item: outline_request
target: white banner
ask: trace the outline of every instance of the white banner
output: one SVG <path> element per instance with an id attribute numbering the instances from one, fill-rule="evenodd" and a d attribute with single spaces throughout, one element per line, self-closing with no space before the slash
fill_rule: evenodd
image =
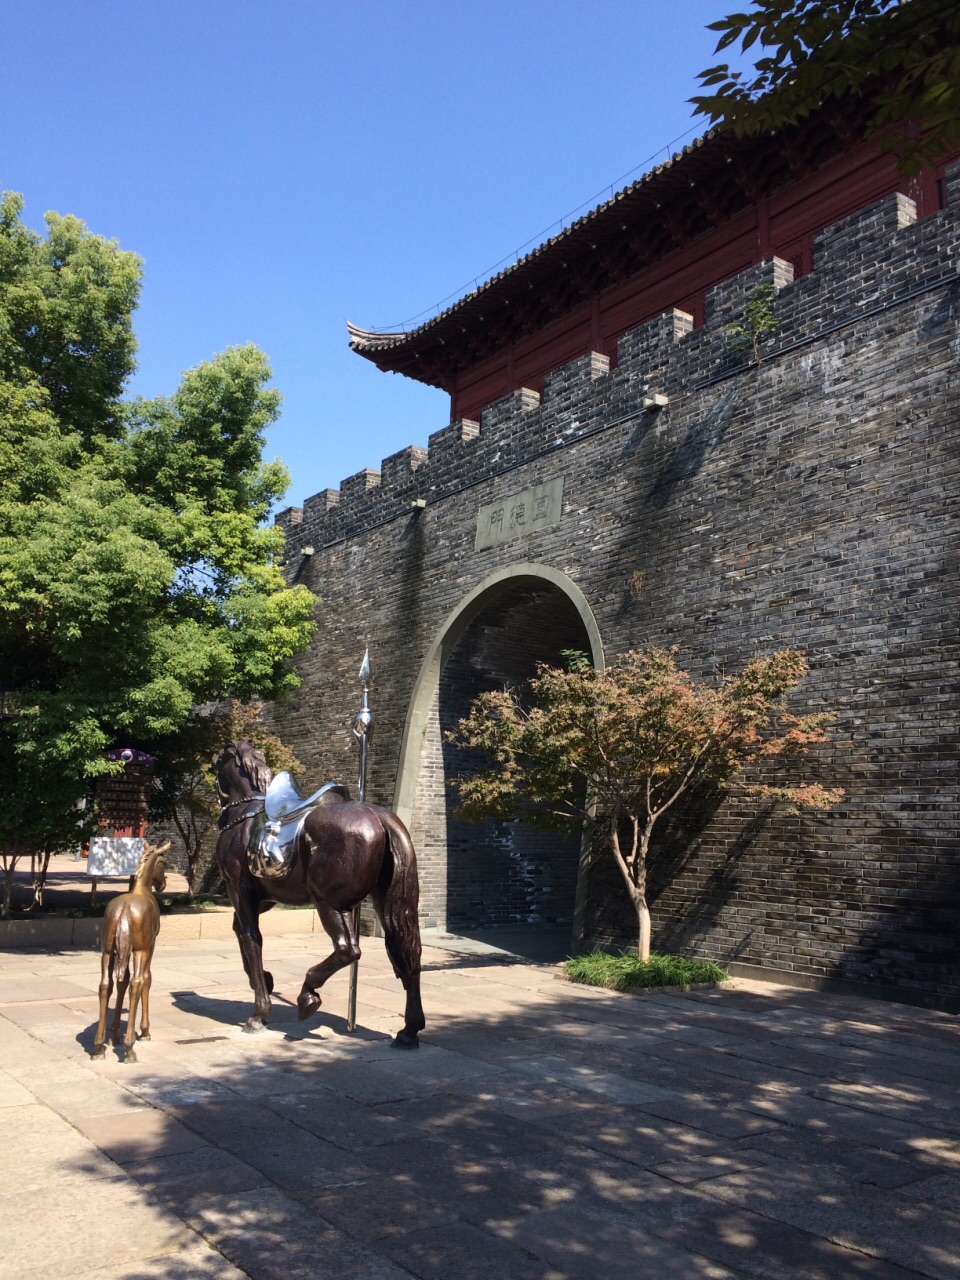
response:
<path id="1" fill-rule="evenodd" d="M 98 877 L 125 877 L 135 874 L 144 851 L 145 842 L 143 838 L 125 837 L 95 837 L 90 840 L 88 863 L 88 874 L 91 878 Z"/>

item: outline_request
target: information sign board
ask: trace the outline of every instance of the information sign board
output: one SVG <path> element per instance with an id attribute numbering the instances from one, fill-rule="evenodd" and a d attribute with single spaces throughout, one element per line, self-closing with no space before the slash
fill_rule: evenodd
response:
<path id="1" fill-rule="evenodd" d="M 143 838 L 131 837 L 101 837 L 93 837 L 90 842 L 88 862 L 88 875 L 93 878 L 106 877 L 126 877 L 136 874 L 144 849 L 145 842 Z"/>

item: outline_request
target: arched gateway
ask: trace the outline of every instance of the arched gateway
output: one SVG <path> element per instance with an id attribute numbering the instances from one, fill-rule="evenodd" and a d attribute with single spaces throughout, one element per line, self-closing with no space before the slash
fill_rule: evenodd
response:
<path id="1" fill-rule="evenodd" d="M 402 742 L 394 807 L 411 829 L 418 849 L 421 879 L 421 904 L 424 921 L 463 930 L 530 922 L 573 923 L 580 858 L 580 842 L 514 821 L 466 824 L 453 815 L 455 781 L 476 767 L 476 761 L 445 740 L 479 692 L 508 685 L 523 689 L 541 662 L 560 664 L 567 649 L 586 652 L 595 666 L 603 670 L 603 650 L 597 623 L 582 593 L 567 575 L 545 565 L 524 563 L 499 570 L 485 578 L 444 620 L 421 666 L 410 700 Z"/>

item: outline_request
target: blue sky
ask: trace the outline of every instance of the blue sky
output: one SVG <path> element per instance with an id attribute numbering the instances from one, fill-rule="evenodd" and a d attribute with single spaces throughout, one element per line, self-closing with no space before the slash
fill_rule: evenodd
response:
<path id="1" fill-rule="evenodd" d="M 293 475 L 287 501 L 294 504 L 445 426 L 450 404 L 443 393 L 377 369 L 348 350 L 344 320 L 368 327 L 397 326 L 468 290 L 500 263 L 558 230 L 564 216 L 593 205 L 697 134 L 686 99 L 696 91 L 696 72 L 713 62 L 714 38 L 704 25 L 736 7 L 723 0 L 598 0 L 594 3 L 489 0 L 474 6 L 436 0 L 272 0 L 162 0 L 39 0 L 6 0 L 0 54 L 4 85 L 0 119 L 0 187 L 24 194 L 27 222 L 39 228 L 47 208 L 74 215 L 145 259 L 145 282 L 136 324 L 141 351 L 133 393 L 172 393 L 182 371 L 234 343 L 254 341 L 269 354 L 284 402 L 282 421 L 271 432 L 268 454 L 282 457 Z"/>

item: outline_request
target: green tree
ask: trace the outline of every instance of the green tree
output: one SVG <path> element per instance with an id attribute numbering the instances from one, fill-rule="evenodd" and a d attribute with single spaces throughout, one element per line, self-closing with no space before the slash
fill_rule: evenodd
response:
<path id="1" fill-rule="evenodd" d="M 830 99 L 855 99 L 867 112 L 867 137 L 879 135 L 897 152 L 908 173 L 933 162 L 960 140 L 960 7 L 955 0 L 753 0 L 750 11 L 732 13 L 707 27 L 720 33 L 718 53 L 739 41 L 743 53 L 758 44 L 764 51 L 751 70 L 737 70 L 724 62 L 700 72 L 701 87 L 708 91 L 692 98 L 696 112 L 733 130 L 737 136 L 751 136 L 795 124 Z"/>
<path id="2" fill-rule="evenodd" d="M 9 713 L 0 717 L 0 846 L 9 857 L 63 847 L 80 838 L 79 804 L 97 774 L 119 768 L 104 761 L 104 750 L 118 743 L 145 747 L 178 731 L 196 705 L 232 697 L 278 697 L 297 683 L 288 661 L 312 633 L 315 599 L 304 587 L 286 588 L 279 562 L 283 535 L 263 522 L 288 481 L 281 464 L 263 462 L 264 431 L 278 414 L 279 396 L 267 386 L 271 372 L 255 346 L 234 347 L 188 373 L 173 397 L 126 402 L 122 395 L 136 355 L 132 319 L 140 285 L 140 261 L 71 218 L 48 214 L 44 237 L 24 227 L 19 196 L 0 199 L 0 679 Z"/>
<path id="3" fill-rule="evenodd" d="M 211 707 L 194 709 L 183 726 L 167 739 L 156 742 L 157 762 L 151 808 L 151 818 L 172 822 L 186 851 L 188 889 L 191 894 L 197 892 L 206 870 L 207 837 L 220 812 L 215 786 L 214 758 L 226 743 L 245 737 L 253 739 L 263 752 L 272 771 L 288 770 L 295 773 L 302 771 L 302 764 L 279 737 L 268 729 L 262 718 L 263 704 L 230 701 Z"/>
<path id="4" fill-rule="evenodd" d="M 531 821 L 568 830 L 592 829 L 607 845 L 618 866 L 637 915 L 639 959 L 650 955 L 651 921 L 647 898 L 648 856 L 656 823 L 698 784 L 709 783 L 761 799 L 803 807 L 828 808 L 845 794 L 811 783 L 787 785 L 743 781 L 744 770 L 785 757 L 798 756 L 827 739 L 828 713 L 793 715 L 785 710 L 786 695 L 798 685 L 808 669 L 802 655 L 788 649 L 751 661 L 739 675 L 724 679 L 715 687 L 696 683 L 678 667 L 674 650 L 652 649 L 629 652 L 606 673 L 595 672 L 583 655 L 574 655 L 569 670 L 540 665 L 531 686 L 533 698 L 529 709 L 511 689 L 481 694 L 452 736 L 460 745 L 482 749 L 491 764 L 458 783 L 461 816 L 475 820 L 521 814 Z"/>

